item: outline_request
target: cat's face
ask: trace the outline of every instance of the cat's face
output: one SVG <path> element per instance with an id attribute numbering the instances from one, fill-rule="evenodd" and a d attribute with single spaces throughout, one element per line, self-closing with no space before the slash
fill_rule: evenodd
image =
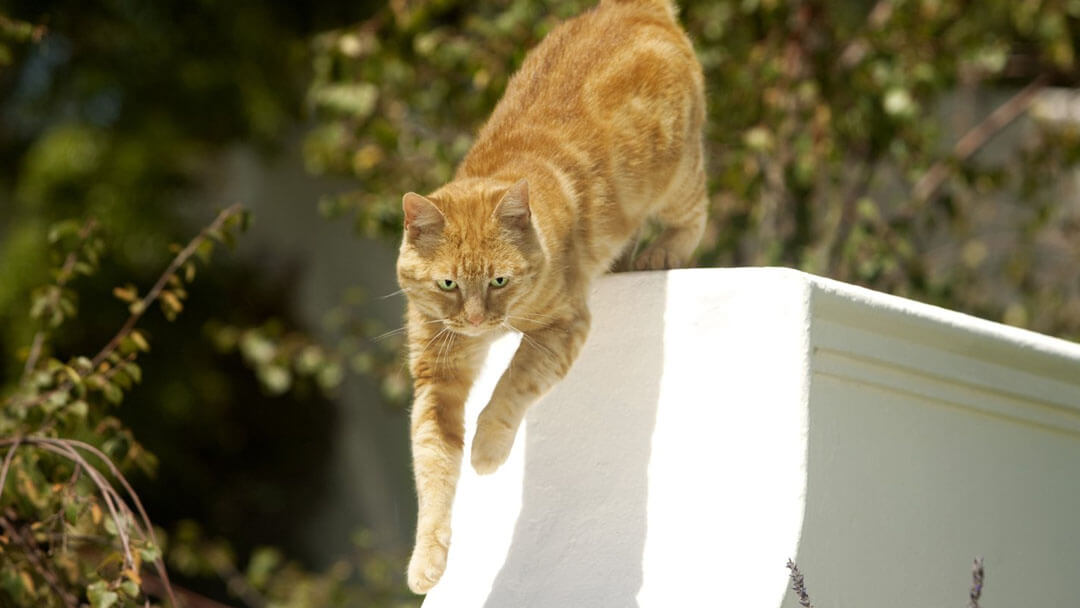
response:
<path id="1" fill-rule="evenodd" d="M 528 293 L 543 263 L 544 255 L 531 219 L 527 183 L 523 180 L 512 185 L 486 180 L 467 180 L 449 184 L 428 197 L 410 193 L 403 198 L 406 227 L 397 265 L 399 282 L 413 305 L 426 315 L 453 331 L 467 335 L 477 335 L 513 326 L 513 305 Z"/>

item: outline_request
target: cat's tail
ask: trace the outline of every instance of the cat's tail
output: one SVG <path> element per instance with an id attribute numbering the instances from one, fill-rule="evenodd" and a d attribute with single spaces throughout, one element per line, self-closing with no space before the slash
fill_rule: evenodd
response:
<path id="1" fill-rule="evenodd" d="M 602 0 L 601 5 L 632 5 L 644 9 L 661 13 L 665 15 L 673 21 L 677 19 L 678 8 L 673 0 Z"/>

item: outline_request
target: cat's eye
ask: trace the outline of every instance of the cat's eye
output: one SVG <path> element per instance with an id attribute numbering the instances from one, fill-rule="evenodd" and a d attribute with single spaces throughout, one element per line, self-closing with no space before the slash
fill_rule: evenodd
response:
<path id="1" fill-rule="evenodd" d="M 456 282 L 450 279 L 441 279 L 436 281 L 439 288 L 445 291 L 450 291 L 454 290 L 457 286 Z"/>
<path id="2" fill-rule="evenodd" d="M 508 282 L 508 277 L 495 277 L 490 281 L 490 285 L 497 288 L 505 286 Z"/>

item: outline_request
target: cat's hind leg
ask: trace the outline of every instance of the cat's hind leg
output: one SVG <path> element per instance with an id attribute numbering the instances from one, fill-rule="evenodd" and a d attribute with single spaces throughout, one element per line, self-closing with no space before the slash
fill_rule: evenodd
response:
<path id="1" fill-rule="evenodd" d="M 700 242 L 705 229 L 708 205 L 708 199 L 704 172 L 699 159 L 694 162 L 696 170 L 688 176 L 674 185 L 672 191 L 656 212 L 655 217 L 663 226 L 663 230 L 652 243 L 636 256 L 633 267 L 638 270 L 654 270 L 684 267 L 690 262 L 694 251 Z"/>

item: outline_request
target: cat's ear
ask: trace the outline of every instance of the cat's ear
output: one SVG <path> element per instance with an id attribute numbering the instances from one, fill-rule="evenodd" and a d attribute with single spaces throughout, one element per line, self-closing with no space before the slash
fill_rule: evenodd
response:
<path id="1" fill-rule="evenodd" d="M 444 216 L 435 204 L 425 197 L 410 191 L 404 195 L 402 203 L 405 219 L 405 230 L 409 240 L 415 240 L 423 236 L 427 236 L 441 230 L 445 222 Z"/>
<path id="2" fill-rule="evenodd" d="M 518 181 L 508 189 L 498 204 L 492 215 L 506 226 L 523 230 L 530 226 L 531 211 L 529 204 L 529 193 L 527 180 L 523 178 Z"/>

